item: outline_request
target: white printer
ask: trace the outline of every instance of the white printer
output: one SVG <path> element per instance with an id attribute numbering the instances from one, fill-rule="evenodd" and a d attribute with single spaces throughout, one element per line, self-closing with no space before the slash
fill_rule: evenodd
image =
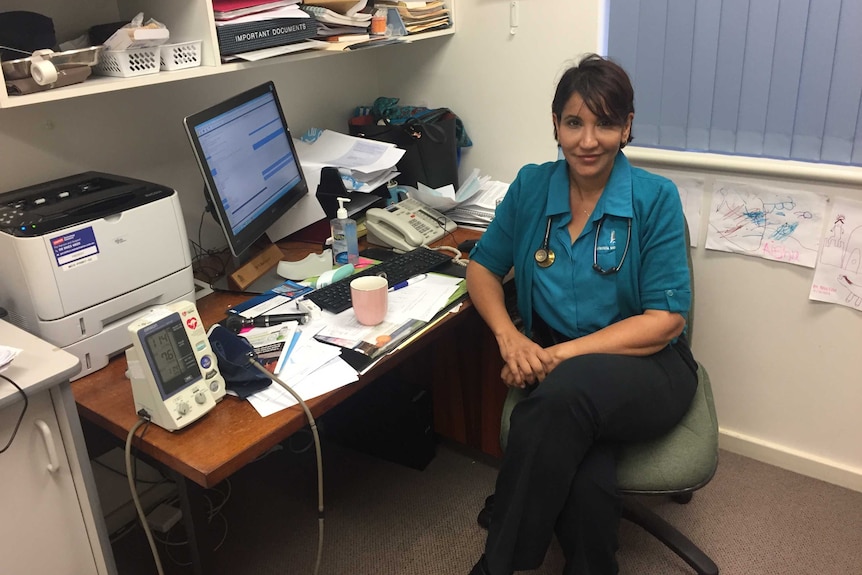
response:
<path id="1" fill-rule="evenodd" d="M 8 321 L 80 358 L 82 369 L 75 379 L 104 367 L 110 358 L 131 345 L 126 327 L 154 306 L 182 300 L 194 300 L 194 285 L 188 241 L 177 193 L 170 188 L 139 180 L 96 172 L 88 172 L 0 194 L 0 305 L 9 312 Z"/>

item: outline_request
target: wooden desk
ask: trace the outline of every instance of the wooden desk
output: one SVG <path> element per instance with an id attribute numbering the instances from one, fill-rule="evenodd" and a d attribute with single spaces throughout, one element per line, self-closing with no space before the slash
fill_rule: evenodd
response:
<path id="1" fill-rule="evenodd" d="M 407 347 L 383 359 L 357 381 L 307 402 L 314 416 L 320 416 L 384 374 L 397 369 L 402 377 L 409 377 L 432 389 L 435 431 L 444 436 L 494 455 L 499 455 L 499 423 L 505 390 L 499 379 L 501 362 L 495 340 L 468 300 L 457 314 L 450 314 Z M 163 467 L 177 483 L 190 544 L 195 573 L 212 573 L 212 546 L 208 536 L 204 489 L 213 487 L 306 425 L 304 413 L 298 405 L 262 418 L 247 401 L 228 395 L 203 418 L 186 428 L 172 433 L 153 425 L 148 428 L 143 439 L 136 439 L 133 445 Z M 137 421 L 130 381 L 125 377 L 126 361 L 122 355 L 113 359 L 106 367 L 71 384 L 81 417 L 124 441 L 129 431 Z M 216 292 L 196 302 L 204 324 L 208 327 L 224 318 L 228 309 L 247 299 L 247 295 Z M 317 245 L 292 242 L 280 246 L 288 259 L 295 261 L 315 249 Z M 454 242 L 477 236 L 475 232 L 458 231 Z"/>

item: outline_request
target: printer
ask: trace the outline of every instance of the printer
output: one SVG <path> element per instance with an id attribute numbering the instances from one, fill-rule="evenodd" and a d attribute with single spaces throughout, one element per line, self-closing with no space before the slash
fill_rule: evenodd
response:
<path id="1" fill-rule="evenodd" d="M 78 357 L 83 367 L 75 379 L 104 367 L 110 358 L 131 345 L 127 330 L 129 324 L 155 306 L 182 300 L 194 301 L 194 284 L 188 240 L 177 193 L 173 189 L 149 182 L 97 172 L 88 172 L 0 194 L 0 305 L 8 311 L 8 321 Z"/>

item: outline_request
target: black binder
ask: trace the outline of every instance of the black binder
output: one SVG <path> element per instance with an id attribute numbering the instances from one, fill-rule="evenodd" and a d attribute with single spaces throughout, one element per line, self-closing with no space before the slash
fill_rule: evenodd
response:
<path id="1" fill-rule="evenodd" d="M 220 54 L 223 56 L 286 45 L 314 37 L 317 31 L 317 22 L 312 16 L 308 18 L 281 18 L 216 26 Z"/>

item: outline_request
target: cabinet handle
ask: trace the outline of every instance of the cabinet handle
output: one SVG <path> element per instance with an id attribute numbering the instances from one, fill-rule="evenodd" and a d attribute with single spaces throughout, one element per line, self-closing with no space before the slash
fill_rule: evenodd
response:
<path id="1" fill-rule="evenodd" d="M 49 460 L 49 464 L 46 466 L 49 472 L 54 473 L 59 470 L 59 466 L 56 448 L 51 430 L 47 424 L 43 421 L 38 419 L 34 422 L 41 433 L 45 444 Z"/>

